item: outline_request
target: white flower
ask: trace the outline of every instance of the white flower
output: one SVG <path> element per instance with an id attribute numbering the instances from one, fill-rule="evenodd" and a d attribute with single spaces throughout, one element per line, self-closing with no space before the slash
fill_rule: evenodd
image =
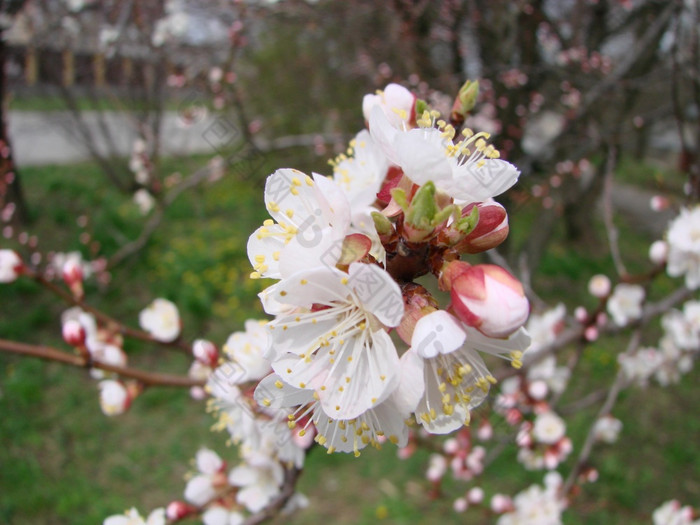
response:
<path id="1" fill-rule="evenodd" d="M 119 415 L 125 412 L 128 408 L 131 401 L 130 396 L 126 388 L 120 381 L 112 380 L 103 380 L 98 383 L 100 394 L 99 400 L 101 409 L 105 415 L 110 416 Z"/>
<path id="2" fill-rule="evenodd" d="M 682 209 L 678 217 L 670 224 L 667 234 L 667 241 L 669 245 L 667 272 L 671 277 L 685 276 L 685 283 L 688 288 L 693 289 L 700 287 L 700 205 L 690 210 L 686 208 Z"/>
<path id="3" fill-rule="evenodd" d="M 350 420 L 345 420 L 328 417 L 323 410 L 316 391 L 301 389 L 283 383 L 278 375 L 274 374 L 262 380 L 256 389 L 255 398 L 261 405 L 276 408 L 285 408 L 298 407 L 288 418 L 291 424 L 300 423 L 307 416 L 317 429 L 316 441 L 327 448 L 329 453 L 336 452 L 352 452 L 358 457 L 361 449 L 370 444 L 379 448 L 382 438 L 386 437 L 391 442 L 401 447 L 406 445 L 408 438 L 408 428 L 405 422 L 422 396 L 422 362 L 414 353 L 406 352 L 399 362 L 399 384 L 388 399 Z"/>
<path id="4" fill-rule="evenodd" d="M 627 379 L 641 386 L 646 386 L 649 377 L 655 372 L 657 368 L 663 364 L 664 359 L 661 353 L 655 349 L 650 347 L 640 348 L 634 355 L 622 354 L 618 355 L 618 362 Z"/>
<path id="5" fill-rule="evenodd" d="M 387 173 L 390 163 L 382 151 L 376 144 L 367 130 L 361 130 L 350 143 L 349 156 L 343 154 L 336 160 L 333 171 L 333 175 L 335 182 L 345 193 L 353 210 L 368 207 L 376 200 L 376 196 L 380 189 Z"/>
<path id="6" fill-rule="evenodd" d="M 196 466 L 199 471 L 204 474 L 211 475 L 221 471 L 224 466 L 224 463 L 220 456 L 215 452 L 207 448 L 202 447 L 197 453 L 195 457 Z"/>
<path id="7" fill-rule="evenodd" d="M 696 351 L 700 349 L 700 301 L 689 301 L 685 303 L 682 313 L 677 310 L 672 310 L 666 313 L 662 318 L 662 325 L 667 334 L 671 336 L 675 344 L 681 349 L 689 351 Z"/>
<path id="8" fill-rule="evenodd" d="M 619 326 L 624 326 L 632 321 L 640 318 L 642 314 L 642 306 L 645 295 L 643 287 L 637 285 L 621 283 L 616 286 L 612 295 L 607 302 L 607 309 L 612 317 L 615 324 Z"/>
<path id="9" fill-rule="evenodd" d="M 109 517 L 104 520 L 103 525 L 166 525 L 165 509 L 163 508 L 154 509 L 144 521 L 144 519 L 135 508 L 132 508 L 121 515 L 114 515 Z"/>
<path id="10" fill-rule="evenodd" d="M 529 337 L 522 327 L 507 339 L 489 338 L 473 328 L 462 325 L 450 314 L 440 309 L 418 320 L 411 341 L 412 345 L 407 354 L 414 354 L 423 359 L 423 379 L 425 391 L 416 408 L 416 419 L 428 432 L 442 434 L 450 432 L 469 422 L 470 411 L 484 400 L 494 379 L 477 351 L 512 359 L 515 365 L 519 362 L 523 349 L 529 345 Z"/>
<path id="11" fill-rule="evenodd" d="M 512 502 L 514 509 L 500 517 L 496 525 L 562 525 L 561 515 L 566 506 L 566 502 L 558 493 L 561 483 L 561 478 L 558 473 L 549 473 L 545 478 L 545 487 L 543 488 L 538 485 L 533 485 L 513 498 Z"/>
<path id="12" fill-rule="evenodd" d="M 10 283 L 17 279 L 21 272 L 23 267 L 22 261 L 18 254 L 15 251 L 7 249 L 0 249 L 0 283 Z"/>
<path id="13" fill-rule="evenodd" d="M 416 96 L 407 89 L 400 85 L 393 83 L 389 83 L 383 91 L 379 91 L 375 94 L 368 94 L 363 97 L 362 109 L 365 121 L 369 122 L 371 113 L 374 108 L 379 108 L 387 118 L 391 125 L 399 129 L 406 129 L 409 125 L 410 121 L 415 119 L 415 110 Z"/>
<path id="14" fill-rule="evenodd" d="M 429 465 L 426 474 L 426 478 L 430 481 L 435 482 L 440 480 L 444 475 L 447 471 L 448 464 L 446 458 L 441 454 L 434 453 L 430 455 L 429 461 Z"/>
<path id="15" fill-rule="evenodd" d="M 392 126 L 382 110 L 374 107 L 370 112 L 369 126 L 371 135 L 391 162 L 401 167 L 406 175 L 416 184 L 422 185 L 429 181 L 433 181 L 438 189 L 461 203 L 482 202 L 501 194 L 516 183 L 520 172 L 515 166 L 498 158 L 498 152 L 485 142 L 489 135 L 483 132 L 466 136 L 457 144 L 453 143 L 454 129 L 449 129 L 443 125 L 441 130 L 434 127 L 430 116 L 425 116 L 418 122 L 421 127 L 405 131 L 401 131 Z"/>
<path id="16" fill-rule="evenodd" d="M 151 194 L 146 189 L 142 188 L 134 193 L 133 199 L 135 203 L 138 207 L 141 214 L 146 215 L 152 210 L 155 204 L 155 200 Z"/>
<path id="17" fill-rule="evenodd" d="M 565 389 L 570 377 L 570 372 L 567 366 L 557 366 L 556 358 L 551 354 L 533 365 L 527 365 L 528 350 L 525 355 L 527 378 L 532 384 L 540 381 L 544 381 L 549 389 L 555 393 L 561 393 Z"/>
<path id="18" fill-rule="evenodd" d="M 523 360 L 526 366 L 529 359 L 536 354 L 542 349 L 554 342 L 564 323 L 566 312 L 566 307 L 561 303 L 555 307 L 541 314 L 531 314 L 528 320 L 526 327 L 531 339 L 530 347 L 524 353 Z"/>
<path id="19" fill-rule="evenodd" d="M 236 496 L 236 500 L 251 512 L 257 512 L 261 510 L 277 495 L 284 480 L 284 471 L 279 462 L 261 454 L 248 457 L 246 463 L 238 466 L 231 470 L 228 480 L 231 485 L 240 487 Z"/>
<path id="20" fill-rule="evenodd" d="M 265 328 L 266 321 L 246 320 L 244 332 L 235 332 L 229 336 L 223 348 L 224 353 L 232 360 L 231 366 L 237 367 L 241 370 L 236 374 L 238 382 L 243 382 L 262 379 L 271 372 L 270 361 L 264 356 L 269 346 L 269 330 Z"/>
<path id="21" fill-rule="evenodd" d="M 652 517 L 654 525 L 700 525 L 700 520 L 693 521 L 693 509 L 689 506 L 681 506 L 680 502 L 676 500 L 670 500 L 665 503 L 654 511 Z"/>
<path id="22" fill-rule="evenodd" d="M 241 525 L 244 521 L 244 516 L 240 513 L 218 505 L 215 505 L 208 508 L 202 515 L 202 521 L 204 525 Z"/>
<path id="23" fill-rule="evenodd" d="M 291 169 L 280 169 L 267 178 L 265 189 L 265 199 L 266 207 L 272 218 L 267 220 L 249 238 L 247 246 L 248 257 L 255 271 L 250 276 L 254 278 L 265 277 L 280 279 L 301 270 L 323 265 L 334 266 L 340 254 L 332 249 L 340 244 L 350 228 L 350 206 L 344 193 L 331 179 L 315 174 L 313 180 L 302 172 Z"/>
<path id="24" fill-rule="evenodd" d="M 620 432 L 622 428 L 622 422 L 619 420 L 609 415 L 599 418 L 595 423 L 593 429 L 593 433 L 597 441 L 601 441 L 607 443 L 613 443 L 617 441 Z"/>
<path id="25" fill-rule="evenodd" d="M 217 492 L 212 483 L 211 476 L 201 474 L 193 477 L 187 482 L 184 493 L 185 500 L 197 506 L 202 506 L 209 502 L 216 496 Z"/>
<path id="26" fill-rule="evenodd" d="M 532 434 L 536 441 L 545 444 L 555 444 L 565 436 L 566 426 L 564 422 L 553 410 L 539 414 L 536 418 L 533 425 Z"/>
<path id="27" fill-rule="evenodd" d="M 139 323 L 142 328 L 153 336 L 156 340 L 166 342 L 171 342 L 179 337 L 181 329 L 181 323 L 179 313 L 177 307 L 172 302 L 162 298 L 157 298 L 145 309 L 140 312 L 139 317 Z"/>
<path id="28" fill-rule="evenodd" d="M 62 275 L 65 268 L 69 267 L 80 268 L 76 271 L 81 271 L 83 279 L 89 278 L 93 272 L 91 265 L 88 262 L 84 261 L 81 253 L 77 251 L 64 253 L 60 252 L 55 253 L 51 259 L 51 267 L 57 274 Z"/>
<path id="29" fill-rule="evenodd" d="M 334 268 L 321 267 L 300 272 L 268 288 L 264 293 L 271 295 L 274 301 L 297 310 L 279 316 L 267 325 L 272 337 L 273 368 L 287 384 L 303 389 L 311 389 L 316 392 L 326 414 L 331 418 L 352 419 L 388 397 L 398 384 L 398 355 L 393 342 L 385 328 L 399 325 L 404 309 L 401 291 L 390 275 L 378 266 L 370 264 L 352 263 L 347 274 Z"/>

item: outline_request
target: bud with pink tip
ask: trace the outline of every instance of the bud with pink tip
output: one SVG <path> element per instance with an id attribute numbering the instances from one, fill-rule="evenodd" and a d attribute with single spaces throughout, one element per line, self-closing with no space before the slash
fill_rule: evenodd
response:
<path id="1" fill-rule="evenodd" d="M 652 263 L 659 265 L 665 264 L 668 258 L 669 248 L 668 243 L 662 240 L 658 240 L 653 242 L 649 250 L 649 257 Z"/>
<path id="2" fill-rule="evenodd" d="M 70 286 L 78 282 L 82 283 L 84 275 L 82 267 L 79 261 L 74 258 L 69 258 L 65 263 L 62 268 L 62 276 L 65 282 Z"/>
<path id="3" fill-rule="evenodd" d="M 496 494 L 492 497 L 490 506 L 492 511 L 498 514 L 502 514 L 513 510 L 513 504 L 511 498 L 505 495 L 501 494 Z"/>
<path id="4" fill-rule="evenodd" d="M 479 504 L 483 502 L 485 495 L 483 490 L 479 487 L 474 487 L 468 491 L 467 496 L 467 500 L 472 504 Z"/>
<path id="5" fill-rule="evenodd" d="M 422 318 L 438 309 L 438 303 L 424 287 L 414 283 L 410 283 L 403 286 L 402 290 L 404 299 L 405 312 L 400 323 L 396 328 L 396 332 L 403 341 L 410 345 L 415 327 L 417 322 Z"/>
<path id="6" fill-rule="evenodd" d="M 501 244 L 507 237 L 509 233 L 509 226 L 507 213 L 504 207 L 495 201 L 487 202 L 473 203 L 464 208 L 462 212 L 463 217 L 468 216 L 472 211 L 475 206 L 478 211 L 478 220 L 475 228 L 455 247 L 459 252 L 472 254 L 484 252 Z"/>
<path id="7" fill-rule="evenodd" d="M 196 339 L 193 344 L 192 351 L 193 355 L 199 362 L 212 368 L 215 368 L 218 362 L 219 354 L 217 347 L 210 341 L 203 339 Z"/>
<path id="8" fill-rule="evenodd" d="M 517 279 L 504 269 L 496 265 L 486 264 L 471 266 L 463 261 L 453 261 L 446 265 L 440 278 L 440 283 L 444 290 L 450 290 L 452 302 L 451 307 L 457 317 L 467 325 L 477 329 L 488 337 L 501 338 L 509 336 L 524 324 L 529 314 L 529 304 L 522 285 Z"/>
<path id="9" fill-rule="evenodd" d="M 165 511 L 167 519 L 173 521 L 178 521 L 187 517 L 197 511 L 197 508 L 184 502 L 185 501 L 175 500 L 168 504 Z"/>
<path id="10" fill-rule="evenodd" d="M 593 276 L 590 280 L 588 284 L 588 290 L 591 295 L 600 299 L 607 297 L 610 293 L 611 289 L 611 283 L 610 279 L 606 276 L 602 274 L 598 274 Z"/>
<path id="11" fill-rule="evenodd" d="M 23 271 L 24 267 L 23 261 L 17 253 L 13 250 L 5 249 L 0 249 L 0 283 L 9 283 L 15 281 Z"/>
<path id="12" fill-rule="evenodd" d="M 77 319 L 69 319 L 62 324 L 62 335 L 65 342 L 70 345 L 76 347 L 82 346 L 85 343 L 86 333 L 85 329 Z"/>

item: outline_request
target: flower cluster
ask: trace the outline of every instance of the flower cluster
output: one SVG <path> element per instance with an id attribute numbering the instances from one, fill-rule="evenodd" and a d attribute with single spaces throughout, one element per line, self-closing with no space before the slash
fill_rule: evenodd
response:
<path id="1" fill-rule="evenodd" d="M 495 380 L 482 358 L 483 353 L 507 358 L 518 368 L 530 338 L 522 327 L 530 310 L 522 285 L 502 267 L 488 264 L 471 265 L 460 258 L 496 247 L 509 233 L 506 210 L 491 199 L 516 183 L 519 172 L 487 142 L 488 134 L 460 128 L 459 118 L 448 122 L 405 88 L 391 83 L 385 90 L 363 98 L 363 112 L 369 128 L 358 133 L 346 153 L 333 160 L 334 176 L 308 175 L 293 169 L 278 169 L 266 181 L 265 202 L 270 218 L 249 237 L 248 253 L 253 269 L 251 277 L 278 280 L 260 294 L 264 310 L 275 318 L 266 325 L 270 340 L 265 352 L 274 372 L 259 383 L 254 397 L 264 408 L 287 411 L 288 427 L 315 433 L 315 440 L 330 451 L 358 452 L 368 444 L 378 447 L 385 439 L 404 447 L 408 439 L 410 424 L 418 423 L 431 433 L 446 434 L 469 423 L 471 410 L 482 402 Z M 474 104 L 475 84 L 466 84 L 455 103 L 452 116 L 469 111 Z M 416 279 L 431 273 L 450 300 L 446 307 Z"/>

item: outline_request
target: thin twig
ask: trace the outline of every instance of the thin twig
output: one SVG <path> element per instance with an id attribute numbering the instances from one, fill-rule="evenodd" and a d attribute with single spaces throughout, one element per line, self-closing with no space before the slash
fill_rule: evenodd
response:
<path id="1" fill-rule="evenodd" d="M 117 332 L 124 336 L 159 345 L 173 347 L 181 349 L 187 354 L 191 354 L 191 346 L 185 342 L 177 340 L 170 342 L 160 341 L 147 332 L 129 327 L 117 320 L 92 306 L 86 303 L 84 300 L 77 298 L 57 285 L 49 281 L 39 274 L 27 274 L 37 282 L 69 304 L 80 307 L 83 310 L 93 315 L 103 323 L 109 326 Z"/>
<path id="2" fill-rule="evenodd" d="M 628 273 L 623 261 L 619 245 L 619 233 L 614 223 L 612 198 L 614 175 L 615 167 L 617 163 L 617 149 L 611 145 L 608 150 L 606 162 L 604 178 L 603 201 L 603 216 L 611 254 L 618 275 L 623 279 L 627 278 Z"/>
<path id="3" fill-rule="evenodd" d="M 586 464 L 589 458 L 596 440 L 595 428 L 595 424 L 597 420 L 609 414 L 617 401 L 620 392 L 625 385 L 627 381 L 624 373 L 620 370 L 608 392 L 607 396 L 591 425 L 578 458 L 576 464 L 569 474 L 562 488 L 562 494 L 568 494 L 575 483 L 577 477 Z M 634 354 L 639 346 L 641 339 L 641 329 L 637 329 L 632 335 L 624 355 L 630 355 Z"/>
<path id="4" fill-rule="evenodd" d="M 43 345 L 31 345 L 8 340 L 0 339 L 0 350 L 21 355 L 35 357 L 51 361 L 55 361 L 82 368 L 96 368 L 106 371 L 115 373 L 122 377 L 135 379 L 148 386 L 165 386 L 190 388 L 196 386 L 204 386 L 205 381 L 183 376 L 145 371 L 140 369 L 109 364 L 92 359 L 87 359 L 82 356 L 69 354 L 55 348 Z"/>

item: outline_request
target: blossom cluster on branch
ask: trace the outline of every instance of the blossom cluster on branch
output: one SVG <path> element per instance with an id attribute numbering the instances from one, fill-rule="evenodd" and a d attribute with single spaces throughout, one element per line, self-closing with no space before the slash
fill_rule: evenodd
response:
<path id="1" fill-rule="evenodd" d="M 311 447 L 359 455 L 364 447 L 394 443 L 403 459 L 424 445 L 432 451 L 426 475 L 437 491 L 447 473 L 471 486 L 452 506 L 457 513 L 486 504 L 487 496 L 476 482 L 492 460 L 496 424 L 518 448 L 517 459 L 527 470 L 546 470 L 544 481 L 513 496 L 493 494 L 488 507 L 500 524 L 556 524 L 577 496 L 573 486 L 597 480 L 598 473 L 588 460 L 594 445 L 615 442 L 623 426 L 611 413 L 620 390 L 633 384 L 646 386 L 651 378 L 666 386 L 690 370 L 700 350 L 700 303 L 690 297 L 700 285 L 700 208 L 685 207 L 649 253 L 653 270 L 646 276 L 620 275 L 615 286 L 607 275 L 594 276 L 587 289 L 599 302 L 593 311 L 579 307 L 569 318 L 563 305 L 533 314 L 524 285 L 503 265 L 484 263 L 481 255 L 499 246 L 509 236 L 508 212 L 494 199 L 517 183 L 520 170 L 500 156 L 487 133 L 464 126 L 478 98 L 478 83 L 466 82 L 446 116 L 397 83 L 364 97 L 362 106 L 366 127 L 353 138 L 346 152 L 333 159 L 330 177 L 282 167 L 265 180 L 264 203 L 270 217 L 250 235 L 247 246 L 253 279 L 265 279 L 269 285 L 258 295 L 269 320 L 250 320 L 221 346 L 204 338 L 185 342 L 177 305 L 158 297 L 139 314 L 139 329 L 132 328 L 89 306 L 82 286 L 89 266 L 69 257 L 57 269 L 23 257 L 15 250 L 0 249 L 0 282 L 9 283 L 23 276 L 34 280 L 72 305 L 62 316 L 62 337 L 75 353 L 0 340 L 0 349 L 86 367 L 99 383 L 100 406 L 108 417 L 124 413 L 146 387 L 161 385 L 188 387 L 194 399 L 203 399 L 216 420 L 214 428 L 228 434 L 239 455 L 233 467 L 212 450 L 200 449 L 182 497 L 143 518 L 136 509 L 105 519 L 105 525 L 136 524 L 159 525 L 199 516 L 206 525 L 253 523 L 306 506 L 309 501 L 294 489 Z M 604 335 L 632 331 L 629 347 L 618 355 L 619 369 L 611 388 L 591 402 L 605 399 L 580 451 L 573 445 L 559 401 L 586 346 Z M 183 351 L 193 359 L 187 377 L 180 378 L 130 369 L 124 347 L 125 337 Z M 694 510 L 671 500 L 654 512 L 654 523 L 694 523 Z M 648 299 L 651 282 L 665 271 L 671 278 L 684 278 L 684 286 L 655 304 Z M 659 317 L 663 333 L 656 348 L 641 345 L 641 327 Z M 492 412 L 472 419 L 473 412 L 496 386 Z M 557 353 L 568 345 L 578 345 L 568 364 L 561 364 Z M 565 479 L 558 470 L 576 450 L 578 457 Z M 493 357 L 505 360 L 510 366 L 501 368 Z M 64 285 L 52 282 L 60 274 Z"/>

